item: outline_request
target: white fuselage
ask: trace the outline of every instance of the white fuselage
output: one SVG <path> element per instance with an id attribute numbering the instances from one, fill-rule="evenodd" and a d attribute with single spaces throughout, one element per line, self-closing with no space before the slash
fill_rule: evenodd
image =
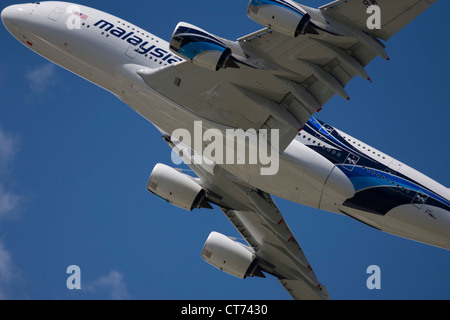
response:
<path id="1" fill-rule="evenodd" d="M 316 122 L 313 117 L 308 125 L 288 147 L 280 158 L 278 175 L 263 176 L 249 166 L 227 165 L 226 170 L 247 183 L 268 193 L 300 204 L 348 215 L 381 230 L 414 240 L 449 249 L 450 245 L 450 190 L 413 169 L 328 125 Z M 169 43 L 119 18 L 88 7 L 62 2 L 43 2 L 41 3 L 11 6 L 2 11 L 2 20 L 10 32 L 27 47 L 44 57 L 101 87 L 111 92 L 164 133 L 191 126 L 198 118 L 188 110 L 149 87 L 138 74 L 137 70 L 163 68 L 183 61 L 169 50 Z M 392 196 L 392 201 L 385 200 Z"/>

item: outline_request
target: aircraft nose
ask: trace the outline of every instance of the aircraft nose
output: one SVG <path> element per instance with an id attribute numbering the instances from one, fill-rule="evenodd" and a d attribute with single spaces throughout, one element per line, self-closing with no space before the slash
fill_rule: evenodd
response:
<path id="1" fill-rule="evenodd" d="M 9 29 L 11 28 L 11 24 L 17 28 L 20 27 L 20 21 L 25 19 L 29 14 L 29 10 L 24 6 L 26 5 L 12 5 L 3 9 L 1 13 L 1 19 L 4 25 Z"/>

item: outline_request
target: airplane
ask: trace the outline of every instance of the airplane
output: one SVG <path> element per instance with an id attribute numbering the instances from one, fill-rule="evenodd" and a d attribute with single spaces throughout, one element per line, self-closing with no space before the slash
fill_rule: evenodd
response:
<path id="1" fill-rule="evenodd" d="M 450 189 L 397 160 L 315 117 L 316 113 L 335 95 L 349 100 L 346 85 L 356 76 L 371 80 L 365 68 L 375 58 L 389 59 L 385 42 L 430 7 L 437 0 L 420 0 L 334 1 L 316 9 L 288 0 L 250 0 L 247 13 L 250 18 L 262 25 L 262 29 L 232 41 L 219 37 L 191 24 L 180 22 L 168 42 L 122 19 L 83 5 L 54 1 L 12 5 L 2 11 L 1 18 L 8 31 L 25 46 L 51 61 L 110 92 L 155 126 L 162 133 L 162 138 L 195 173 L 196 178 L 164 164 L 156 164 L 150 176 L 147 187 L 149 192 L 180 208 L 190 210 L 218 206 L 245 240 L 246 244 L 216 232 L 210 234 L 202 250 L 203 259 L 217 268 L 238 278 L 274 276 L 294 299 L 331 299 L 327 289 L 317 278 L 304 253 L 272 197 L 276 196 L 299 204 L 347 216 L 384 232 L 445 249 L 450 248 Z M 181 132 L 195 138 L 199 131 L 202 138 L 206 132 L 227 137 L 226 130 L 244 131 L 250 141 L 266 142 L 279 164 L 275 174 L 262 174 L 268 165 L 259 159 L 256 163 L 241 163 L 214 161 L 205 152 L 208 146 L 220 146 L 207 138 L 191 145 L 174 132 Z M 379 6 L 383 15 L 381 29 L 367 28 L 367 10 L 371 4 Z M 243 149 L 233 146 L 236 157 L 250 158 L 251 145 Z"/>

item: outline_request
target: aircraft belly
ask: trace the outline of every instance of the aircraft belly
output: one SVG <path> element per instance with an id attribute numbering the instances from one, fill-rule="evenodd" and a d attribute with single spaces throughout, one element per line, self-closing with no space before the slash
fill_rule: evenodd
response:
<path id="1" fill-rule="evenodd" d="M 442 208 L 429 205 L 424 205 L 419 208 L 413 204 L 405 204 L 393 208 L 384 215 L 379 215 L 358 209 L 342 206 L 341 211 L 347 215 L 357 220 L 375 228 L 394 235 L 446 249 L 450 249 L 450 212 Z"/>
<path id="2" fill-rule="evenodd" d="M 233 164 L 218 164 L 223 170 L 237 177 L 242 181 L 273 195 L 298 203 L 319 209 L 324 188 L 335 166 L 329 161 L 301 143 L 294 140 L 279 158 L 279 167 L 277 173 L 273 175 L 261 175 L 260 168 L 265 165 Z M 185 128 L 190 132 L 194 132 L 193 123 L 199 120 L 196 116 L 156 92 L 150 92 L 148 88 L 144 95 L 137 92 L 133 94 L 133 90 L 128 90 L 127 94 L 120 96 L 122 100 L 142 116 L 161 130 L 170 135 L 177 129 Z M 334 203 L 343 201 L 354 193 L 353 186 L 345 184 L 339 188 L 328 184 L 327 195 L 341 195 L 338 200 L 334 198 Z M 330 211 L 337 212 L 336 208 L 329 207 Z M 205 127 L 210 125 L 204 122 Z"/>
<path id="3" fill-rule="evenodd" d="M 321 177 L 317 171 L 310 169 L 304 164 L 298 163 L 294 163 L 281 156 L 279 160 L 279 167 L 278 172 L 274 175 L 261 175 L 260 170 L 261 166 L 257 165 L 241 164 L 222 164 L 218 165 L 223 171 L 236 177 L 240 180 L 266 192 L 291 201 L 313 207 L 319 207 L 323 186 L 329 172 L 324 172 Z M 190 117 L 180 111 L 176 112 L 163 103 L 159 104 L 150 104 L 140 108 L 136 100 L 133 102 L 127 102 L 140 114 L 147 119 L 152 119 L 151 122 L 156 126 L 169 134 L 179 128 L 185 128 L 192 124 L 197 119 L 194 117 Z"/>
<path id="4" fill-rule="evenodd" d="M 387 213 L 386 217 L 392 221 L 391 226 L 402 226 L 402 229 L 396 231 L 400 235 L 404 234 L 408 238 L 418 241 L 445 248 L 450 249 L 450 212 L 442 208 L 429 205 L 425 205 L 417 206 L 413 204 L 409 204 L 396 207 Z"/>

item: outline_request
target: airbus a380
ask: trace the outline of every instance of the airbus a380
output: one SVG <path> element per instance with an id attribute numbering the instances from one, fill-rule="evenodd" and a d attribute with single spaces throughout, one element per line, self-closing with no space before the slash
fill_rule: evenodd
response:
<path id="1" fill-rule="evenodd" d="M 335 1 L 316 9 L 288 0 L 250 0 L 247 15 L 265 28 L 233 41 L 221 38 L 193 25 L 182 22 L 177 25 L 169 43 L 121 18 L 84 6 L 63 2 L 39 2 L 9 6 L 1 12 L 2 21 L 11 34 L 27 47 L 53 62 L 109 91 L 154 125 L 162 134 L 164 140 L 195 172 L 196 178 L 164 164 L 156 164 L 149 179 L 147 188 L 150 192 L 172 204 L 187 210 L 219 207 L 245 240 L 247 244 L 213 231 L 205 243 L 201 255 L 208 263 L 239 278 L 270 275 L 276 277 L 294 299 L 330 299 L 327 289 L 318 280 L 298 242 L 272 199 L 273 195 L 304 205 L 348 216 L 385 232 L 445 249 L 450 249 L 450 189 L 397 160 L 328 124 L 313 117 L 335 94 L 349 100 L 345 86 L 355 75 L 371 80 L 365 68 L 375 58 L 389 59 L 385 42 L 433 4 L 437 0 L 419 0 Z M 271 148 L 271 156 L 279 156 L 274 174 L 262 174 L 269 164 L 260 159 L 255 162 L 214 161 L 206 151 L 211 145 L 218 146 L 214 139 L 204 139 L 204 132 L 226 135 L 227 129 L 245 133 L 248 141 L 265 141 Z M 368 28 L 367 7 L 372 4 L 379 8 L 383 16 L 380 28 Z M 242 149 L 232 144 L 233 155 L 250 157 L 251 144 Z M 192 144 L 180 138 L 179 132 L 202 137 L 201 142 Z M 199 155 L 203 161 L 192 161 Z"/>

